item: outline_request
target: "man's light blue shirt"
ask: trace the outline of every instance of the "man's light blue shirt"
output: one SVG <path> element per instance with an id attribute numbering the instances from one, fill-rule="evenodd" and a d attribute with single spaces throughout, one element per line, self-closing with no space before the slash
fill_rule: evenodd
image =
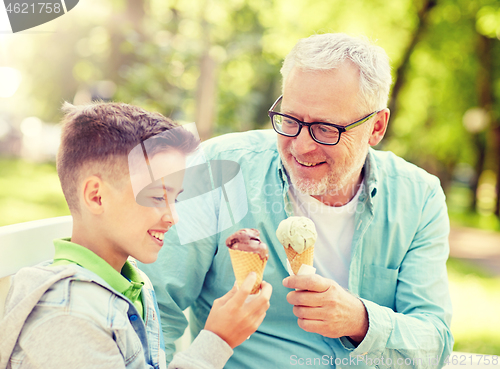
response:
<path id="1" fill-rule="evenodd" d="M 269 258 L 263 279 L 273 285 L 273 291 L 267 316 L 255 334 L 234 350 L 234 354 L 225 367 L 230 369 L 259 368 L 291 368 L 303 366 L 310 368 L 341 367 L 405 367 L 404 360 L 408 359 L 419 368 L 438 368 L 452 351 L 453 339 L 450 332 L 451 308 L 447 279 L 446 262 L 449 251 L 448 241 L 449 225 L 444 194 L 437 178 L 389 152 L 370 150 L 364 168 L 365 185 L 357 206 L 349 278 L 349 292 L 360 297 L 368 312 L 369 330 L 363 341 L 355 348 L 346 337 L 331 338 L 307 332 L 298 327 L 292 306 L 285 300 L 289 290 L 281 285 L 287 275 L 286 254 L 275 233 L 280 222 L 292 214 L 292 206 L 288 197 L 288 182 L 276 146 L 276 134 L 269 130 L 224 135 L 204 142 L 203 149 L 207 160 L 232 160 L 240 165 L 244 186 L 213 190 L 213 205 L 208 202 L 179 211 L 180 219 L 190 226 L 193 234 L 205 227 L 214 230 L 212 235 L 181 246 L 178 225 L 168 232 L 157 262 L 150 265 L 140 265 L 153 282 L 160 307 L 168 361 L 172 359 L 173 343 L 183 332 L 187 324 L 182 311 L 191 305 L 190 327 L 194 335 L 203 328 L 213 302 L 231 289 L 235 280 L 225 239 L 240 228 L 255 228 L 260 231 L 262 240 L 269 246 Z M 230 219 L 239 219 L 233 213 L 247 208 L 247 215 L 228 228 L 221 226 L 226 207 L 233 209 Z M 225 183 L 215 179 L 213 183 Z"/>

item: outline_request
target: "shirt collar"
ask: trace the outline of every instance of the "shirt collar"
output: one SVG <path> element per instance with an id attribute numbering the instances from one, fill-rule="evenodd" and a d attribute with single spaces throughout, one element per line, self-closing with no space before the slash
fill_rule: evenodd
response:
<path id="1" fill-rule="evenodd" d="M 279 179 L 280 179 L 283 191 L 282 194 L 283 194 L 284 208 L 287 217 L 290 217 L 294 215 L 293 210 L 293 206 L 289 196 L 289 179 L 285 169 L 282 162 L 280 155 L 278 153 L 278 165 L 277 167 Z"/>
<path id="2" fill-rule="evenodd" d="M 287 186 L 288 186 L 288 178 L 282 162 L 281 156 L 278 153 L 278 173 L 279 177 L 284 185 Z"/>
<path id="3" fill-rule="evenodd" d="M 68 261 L 77 264 L 86 269 L 91 271 L 100 277 L 114 289 L 127 297 L 133 301 L 138 298 L 139 294 L 144 282 L 139 273 L 127 260 L 121 270 L 121 274 L 112 267 L 103 259 L 90 250 L 80 245 L 71 242 L 69 237 L 64 239 L 58 239 L 54 240 L 55 251 L 54 262 L 63 261 Z"/>
<path id="4" fill-rule="evenodd" d="M 372 198 L 376 195 L 377 191 L 379 177 L 378 168 L 374 156 L 374 150 L 370 147 L 368 153 L 363 169 L 364 173 L 366 188 L 365 193 Z"/>

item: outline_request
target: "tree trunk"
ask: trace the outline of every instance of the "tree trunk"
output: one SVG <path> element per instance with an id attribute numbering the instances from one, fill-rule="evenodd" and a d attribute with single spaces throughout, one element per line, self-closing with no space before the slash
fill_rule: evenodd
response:
<path id="1" fill-rule="evenodd" d="M 113 13 L 110 19 L 109 30 L 111 41 L 111 50 L 109 60 L 109 71 L 107 74 L 115 83 L 120 84 L 123 78 L 120 74 L 124 66 L 131 65 L 135 59 L 134 52 L 128 52 L 124 53 L 122 50 L 122 44 L 126 41 L 125 33 L 127 26 L 131 27 L 138 36 L 138 42 L 144 41 L 143 26 L 143 22 L 145 15 L 145 4 L 144 0 L 126 0 L 123 8 L 123 12 L 118 11 Z"/>
<path id="2" fill-rule="evenodd" d="M 497 165 L 496 184 L 496 198 L 495 215 L 500 218 L 500 122 L 497 122 L 496 126 L 494 129 L 495 140 L 496 146 L 496 150 L 495 156 Z"/>
<path id="3" fill-rule="evenodd" d="M 476 162 L 474 166 L 474 175 L 471 186 L 471 204 L 470 209 L 473 213 L 477 211 L 477 193 L 479 182 L 480 176 L 484 169 L 484 165 L 486 156 L 486 138 L 484 133 L 474 134 L 473 140 L 477 153 Z"/>
<path id="4" fill-rule="evenodd" d="M 480 34 L 478 34 L 477 54 L 479 62 L 479 67 L 477 75 L 477 87 L 478 103 L 480 107 L 490 114 L 493 102 L 492 72 L 492 48 L 494 40 Z M 471 210 L 475 213 L 477 204 L 477 191 L 479 183 L 479 179 L 483 171 L 487 154 L 487 134 L 484 132 L 476 133 L 473 141 L 477 152 L 476 162 L 474 166 L 475 172 L 471 188 L 472 192 Z"/>
<path id="5" fill-rule="evenodd" d="M 197 83 L 195 121 L 201 141 L 211 138 L 213 131 L 217 88 L 216 71 L 217 63 L 210 54 L 211 43 L 210 40 L 210 26 L 206 20 L 202 18 L 201 22 L 204 36 L 204 51 L 200 58 L 200 76 Z M 202 5 L 205 7 L 206 3 Z"/>
<path id="6" fill-rule="evenodd" d="M 437 0 L 425 0 L 422 6 L 418 12 L 418 22 L 407 48 L 402 58 L 401 64 L 399 66 L 396 71 L 395 80 L 393 87 L 392 92 L 388 106 L 391 112 L 391 120 L 394 122 L 398 112 L 398 102 L 399 94 L 406 82 L 406 76 L 410 66 L 409 60 L 416 46 L 421 39 L 427 27 L 429 20 L 428 16 L 432 8 L 434 8 L 437 4 Z M 385 135 L 386 139 L 392 135 L 392 124 L 389 124 Z"/>
<path id="7" fill-rule="evenodd" d="M 216 63 L 207 50 L 202 56 L 200 62 L 200 75 L 198 82 L 196 96 L 196 108 L 195 121 L 200 137 L 202 141 L 210 138 L 213 132 L 213 127 L 215 111 L 216 95 Z"/>

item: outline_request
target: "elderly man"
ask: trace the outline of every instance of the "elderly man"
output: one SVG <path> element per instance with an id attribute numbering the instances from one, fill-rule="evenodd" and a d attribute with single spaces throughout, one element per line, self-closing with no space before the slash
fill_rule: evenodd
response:
<path id="1" fill-rule="evenodd" d="M 441 367 L 454 342 L 450 332 L 451 309 L 446 270 L 449 224 L 444 194 L 437 178 L 389 152 L 376 151 L 370 148 L 382 141 L 390 115 L 387 105 L 391 79 L 387 56 L 383 50 L 365 40 L 341 34 L 323 34 L 300 40 L 285 60 L 281 71 L 283 76 L 283 94 L 272 106 L 269 113 L 275 132 L 268 130 L 230 134 L 207 141 L 203 149 L 208 160 L 231 160 L 239 163 L 244 181 L 244 190 L 240 194 L 241 203 L 248 207 L 248 213 L 228 230 L 221 226 L 222 218 L 228 216 L 222 209 L 228 196 L 220 194 L 212 216 L 205 220 L 207 226 L 217 230 L 213 236 L 182 246 L 173 232 L 169 232 L 157 263 L 143 268 L 153 281 L 162 313 L 167 347 L 182 333 L 186 325 L 182 310 L 192 306 L 191 329 L 196 334 L 202 327 L 214 300 L 227 292 L 235 282 L 225 239 L 238 228 L 256 228 L 269 246 L 269 259 L 263 278 L 274 286 L 270 309 L 260 328 L 235 351 L 226 368 L 346 367 Z M 318 274 L 306 276 L 288 276 L 285 251 L 274 234 L 281 220 L 293 215 L 308 216 L 319 230 L 313 260 Z"/>

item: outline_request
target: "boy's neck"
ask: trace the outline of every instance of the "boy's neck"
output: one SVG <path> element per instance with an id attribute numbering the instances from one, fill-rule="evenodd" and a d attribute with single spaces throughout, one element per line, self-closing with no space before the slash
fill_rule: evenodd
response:
<path id="1" fill-rule="evenodd" d="M 81 224 L 81 222 L 74 220 L 71 242 L 75 243 L 88 249 L 100 257 L 116 270 L 120 273 L 127 259 L 126 256 L 119 255 L 114 252 L 112 245 L 108 243 L 105 237 L 101 237 L 100 233 L 97 228 L 85 226 Z"/>

